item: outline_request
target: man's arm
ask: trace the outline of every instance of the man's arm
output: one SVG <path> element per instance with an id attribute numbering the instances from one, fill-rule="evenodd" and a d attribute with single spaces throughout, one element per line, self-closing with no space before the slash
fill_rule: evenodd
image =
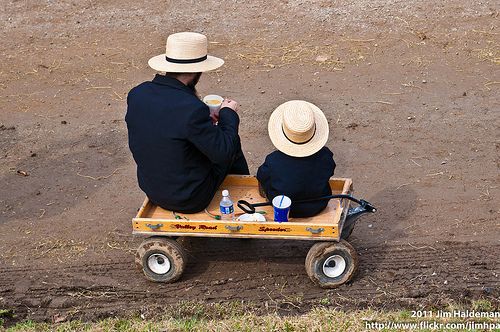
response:
<path id="1" fill-rule="evenodd" d="M 238 147 L 238 134 L 239 118 L 236 112 L 227 107 L 222 108 L 219 113 L 219 122 L 218 126 L 214 126 L 209 115 L 208 106 L 206 108 L 195 110 L 189 123 L 188 135 L 187 139 L 214 163 L 219 164 L 229 163 L 236 152 Z"/>

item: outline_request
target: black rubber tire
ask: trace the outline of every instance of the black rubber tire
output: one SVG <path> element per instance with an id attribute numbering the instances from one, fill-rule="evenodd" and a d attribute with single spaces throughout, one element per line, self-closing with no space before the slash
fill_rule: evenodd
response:
<path id="1" fill-rule="evenodd" d="M 340 240 L 340 242 L 319 242 L 313 245 L 309 251 L 306 258 L 305 265 L 306 271 L 310 279 L 316 284 L 323 288 L 335 288 L 350 281 L 354 275 L 358 267 L 358 257 L 354 248 L 345 240 Z M 341 274 L 335 277 L 330 277 L 325 274 L 323 270 L 323 265 L 329 257 L 331 257 L 335 255 L 341 256 L 345 262 L 345 269 Z"/>
<path id="2" fill-rule="evenodd" d="M 135 258 L 136 266 L 142 270 L 147 279 L 155 282 L 172 283 L 179 279 L 183 273 L 187 262 L 187 256 L 185 251 L 180 244 L 171 238 L 163 237 L 158 237 L 151 237 L 143 241 L 137 250 Z M 170 264 L 170 268 L 166 273 L 160 274 L 153 272 L 148 265 L 148 258 L 154 254 L 161 254 L 167 257 Z"/>

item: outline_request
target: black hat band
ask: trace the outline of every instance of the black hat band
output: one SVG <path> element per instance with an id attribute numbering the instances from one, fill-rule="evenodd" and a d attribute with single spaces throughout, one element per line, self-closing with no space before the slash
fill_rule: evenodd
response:
<path id="1" fill-rule="evenodd" d="M 314 138 L 316 131 L 316 125 L 315 125 L 313 134 L 312 135 L 307 141 L 302 142 L 298 142 L 294 141 L 287 136 L 284 129 L 283 124 L 282 126 L 282 131 L 284 135 L 287 140 L 294 144 L 301 145 L 308 143 Z"/>
<path id="2" fill-rule="evenodd" d="M 185 64 L 196 63 L 201 62 L 207 59 L 207 55 L 204 56 L 199 58 L 193 59 L 176 59 L 166 56 L 166 61 L 173 63 L 181 64 Z"/>

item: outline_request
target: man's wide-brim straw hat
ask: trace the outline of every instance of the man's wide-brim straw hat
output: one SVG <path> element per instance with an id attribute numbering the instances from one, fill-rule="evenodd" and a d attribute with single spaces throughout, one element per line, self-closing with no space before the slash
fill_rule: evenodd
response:
<path id="1" fill-rule="evenodd" d="M 208 44 L 206 36 L 202 34 L 191 32 L 182 32 L 173 34 L 167 38 L 166 49 L 166 53 L 153 57 L 148 61 L 148 65 L 156 71 L 165 72 L 193 73 L 198 72 L 204 72 L 216 69 L 220 67 L 224 64 L 224 60 L 207 54 L 208 48 Z"/>
<path id="2" fill-rule="evenodd" d="M 304 157 L 312 155 L 320 150 L 326 144 L 329 134 L 329 127 L 327 119 L 321 110 L 313 104 L 302 100 L 293 100 L 284 103 L 276 108 L 269 119 L 268 130 L 270 138 L 275 147 L 282 152 L 290 156 L 297 157 Z"/>

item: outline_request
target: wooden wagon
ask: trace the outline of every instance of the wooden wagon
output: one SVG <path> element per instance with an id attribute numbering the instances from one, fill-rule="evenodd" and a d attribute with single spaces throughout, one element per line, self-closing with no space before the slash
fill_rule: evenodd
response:
<path id="1" fill-rule="evenodd" d="M 267 221 L 241 221 L 221 220 L 217 217 L 219 213 L 219 203 L 222 189 L 228 189 L 234 200 L 244 199 L 249 202 L 258 202 L 263 200 L 259 193 L 257 179 L 252 176 L 241 176 L 231 175 L 226 177 L 218 192 L 206 210 L 195 214 L 182 214 L 167 210 L 153 204 L 146 198 L 133 221 L 133 234 L 147 237 L 138 248 L 136 255 L 136 263 L 148 279 L 158 282 L 174 282 L 181 276 L 186 266 L 187 256 L 184 249 L 175 239 L 182 236 L 241 238 L 306 240 L 317 241 L 308 252 L 305 263 L 306 272 L 313 282 L 324 288 L 334 288 L 350 280 L 356 271 L 358 263 L 356 251 L 346 240 L 352 231 L 356 219 L 361 215 L 375 210 L 367 201 L 353 199 L 361 204 L 354 208 L 350 207 L 351 200 L 343 198 L 330 200 L 327 207 L 319 214 L 310 218 L 292 218 L 287 222 L 279 223 L 273 221 L 273 208 L 269 206 L 260 207 L 258 212 L 266 217 Z M 344 178 L 331 178 L 330 183 L 333 194 L 352 195 L 352 180 Z"/>

